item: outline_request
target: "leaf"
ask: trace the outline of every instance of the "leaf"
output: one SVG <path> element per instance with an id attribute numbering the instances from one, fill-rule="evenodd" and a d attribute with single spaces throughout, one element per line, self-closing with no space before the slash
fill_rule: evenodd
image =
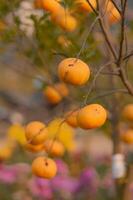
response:
<path id="1" fill-rule="evenodd" d="M 48 126 L 49 136 L 49 138 L 54 138 L 57 133 L 57 138 L 63 143 L 66 148 L 66 149 L 71 151 L 74 147 L 75 146 L 74 137 L 74 130 L 68 125 L 66 124 L 68 123 L 63 123 L 61 126 L 60 125 L 61 124 L 62 120 L 63 119 L 57 118 L 59 119 L 56 119 L 50 122 Z M 61 127 L 59 129 L 59 125 Z"/>
<path id="2" fill-rule="evenodd" d="M 13 124 L 15 125 L 11 125 L 8 131 L 8 135 L 10 139 L 12 139 L 16 141 L 20 144 L 22 145 L 26 143 L 25 133 L 24 129 L 21 125 L 17 124 Z"/>

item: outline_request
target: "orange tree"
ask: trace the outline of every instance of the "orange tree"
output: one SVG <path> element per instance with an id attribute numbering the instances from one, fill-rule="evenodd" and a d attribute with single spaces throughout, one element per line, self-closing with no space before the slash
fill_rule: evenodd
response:
<path id="1" fill-rule="evenodd" d="M 59 1 L 53 0 L 35 0 L 34 2 L 14 0 L 12 2 L 1 0 L 0 11 L 1 9 L 1 22 L 0 27 L 1 35 L 2 53 L 7 50 L 11 43 L 15 46 L 17 53 L 21 54 L 28 58 L 32 67 L 29 73 L 18 67 L 10 66 L 13 69 L 24 75 L 32 78 L 35 71 L 34 77 L 41 82 L 41 89 L 50 104 L 57 105 L 66 99 L 68 103 L 67 109 L 70 111 L 64 118 L 60 126 L 66 121 L 74 127 L 80 127 L 86 129 L 98 128 L 104 124 L 107 116 L 109 120 L 107 129 L 110 133 L 113 143 L 113 164 L 112 166 L 116 189 L 116 200 L 124 198 L 124 193 L 129 170 L 129 163 L 125 174 L 125 166 L 121 149 L 121 140 L 127 143 L 132 143 L 132 137 L 133 106 L 132 101 L 133 91 L 131 62 L 133 53 L 131 41 L 132 41 L 132 15 L 127 0 L 120 0 L 116 1 L 112 0 L 74 0 L 76 1 L 66 0 Z M 29 145 L 27 148 L 35 150 L 40 148 L 41 142 L 44 142 L 46 133 L 46 128 L 38 128 L 38 126 L 31 130 L 26 130 L 26 137 Z M 130 108 L 124 108 L 123 115 L 128 121 L 126 129 L 131 128 L 130 133 L 126 134 L 126 130 L 121 137 L 121 129 L 125 129 L 120 124 L 122 113 L 122 107 L 127 103 L 131 103 Z M 58 136 L 58 132 L 50 146 L 48 153 L 52 152 L 53 145 Z M 38 169 L 35 162 L 33 165 L 33 172 L 38 175 Z M 46 174 L 41 175 L 47 177 L 47 160 L 45 165 Z M 51 160 L 48 160 L 52 164 L 51 168 L 55 167 Z M 40 158 L 39 163 L 45 162 Z M 100 104 L 104 105 L 106 108 L 105 110 Z M 71 105 L 76 108 L 70 109 Z M 69 92 L 67 87 L 71 88 Z"/>

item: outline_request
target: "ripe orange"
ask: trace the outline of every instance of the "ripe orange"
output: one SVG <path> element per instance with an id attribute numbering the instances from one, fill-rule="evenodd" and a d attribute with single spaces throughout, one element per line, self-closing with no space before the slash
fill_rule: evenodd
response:
<path id="1" fill-rule="evenodd" d="M 54 156 L 61 157 L 59 156 L 63 156 L 65 150 L 63 145 L 60 141 L 56 140 L 54 142 L 51 138 L 50 140 L 47 140 L 44 145 L 44 149 L 45 149 L 47 153 L 49 153 Z"/>
<path id="2" fill-rule="evenodd" d="M 46 140 L 48 133 L 47 129 L 44 123 L 37 121 L 32 121 L 34 122 L 30 122 L 26 127 L 25 130 L 25 134 L 26 138 L 31 144 L 35 144 L 36 145 L 41 144 Z"/>
<path id="3" fill-rule="evenodd" d="M 130 121 L 133 121 L 133 104 L 129 104 L 125 106 L 123 110 L 122 114 L 124 118 Z"/>
<path id="4" fill-rule="evenodd" d="M 42 8 L 42 0 L 35 0 L 34 3 L 35 8 L 40 9 Z"/>
<path id="5" fill-rule="evenodd" d="M 89 12 L 90 12 L 94 11 L 92 9 L 86 0 L 76 0 L 76 2 L 81 10 Z M 91 5 L 92 5 L 95 9 L 97 5 L 96 0 L 90 0 Z"/>
<path id="6" fill-rule="evenodd" d="M 128 144 L 133 144 L 133 129 L 130 129 L 128 130 L 124 133 L 123 133 L 121 138 L 123 142 L 127 143 Z"/>
<path id="7" fill-rule="evenodd" d="M 44 94 L 48 100 L 51 104 L 58 104 L 62 99 L 62 95 L 61 97 L 60 93 L 56 90 L 57 89 L 52 86 L 47 86 L 44 91 Z"/>
<path id="8" fill-rule="evenodd" d="M 35 145 L 27 143 L 25 146 L 26 149 L 31 152 L 35 153 L 40 152 L 44 150 L 44 145 L 43 144 Z"/>
<path id="9" fill-rule="evenodd" d="M 78 111 L 71 111 L 67 113 L 66 118 L 66 122 L 71 126 L 75 128 L 78 127 L 77 117 Z"/>
<path id="10" fill-rule="evenodd" d="M 34 174 L 39 177 L 49 179 L 53 178 L 56 175 L 57 171 L 57 167 L 55 162 L 53 162 L 55 161 L 49 158 L 40 156 L 40 157 L 37 158 L 33 161 L 32 166 L 32 170 L 33 174 Z"/>
<path id="11" fill-rule="evenodd" d="M 107 113 L 106 111 L 101 105 L 97 104 L 92 104 L 88 105 L 79 110 L 78 114 L 77 115 L 77 119 L 79 127 L 83 128 L 84 129 L 88 129 L 97 128 L 101 126 L 105 123 L 107 117 Z"/>
<path id="12" fill-rule="evenodd" d="M 42 5 L 43 9 L 55 14 L 59 13 L 59 11 L 60 13 L 62 9 L 63 11 L 63 7 L 57 2 L 59 1 L 53 0 L 42 0 Z"/>
<path id="13" fill-rule="evenodd" d="M 120 14 L 111 1 L 109 1 L 107 5 L 107 13 L 109 21 L 111 24 L 118 22 L 121 18 L 121 15 Z"/>
<path id="14" fill-rule="evenodd" d="M 68 83 L 75 85 L 81 85 L 85 84 L 88 80 L 90 76 L 90 70 L 87 64 L 82 61 L 82 60 L 74 58 L 67 58 L 63 60 L 62 60 L 59 65 L 58 68 L 58 74 L 61 80 Z"/>
<path id="15" fill-rule="evenodd" d="M 71 16 L 69 12 L 64 9 L 63 10 L 59 10 L 61 11 L 57 13 L 53 13 L 53 15 L 51 17 L 52 21 L 56 24 L 60 26 L 60 27 L 66 31 L 71 32 L 75 31 L 75 30 L 77 27 L 77 20 L 72 16 Z"/>
<path id="16" fill-rule="evenodd" d="M 59 82 L 61 83 L 56 83 L 54 86 L 54 87 L 59 93 L 62 97 L 64 97 L 68 96 L 69 92 L 68 88 L 65 83 Z"/>

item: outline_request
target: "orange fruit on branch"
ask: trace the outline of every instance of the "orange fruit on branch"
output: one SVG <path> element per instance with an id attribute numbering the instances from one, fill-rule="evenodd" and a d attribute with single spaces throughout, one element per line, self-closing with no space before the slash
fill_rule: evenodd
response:
<path id="1" fill-rule="evenodd" d="M 128 144 L 133 144 L 133 129 L 128 129 L 127 131 L 122 134 L 121 139 L 122 141 Z"/>
<path id="2" fill-rule="evenodd" d="M 36 145 L 41 144 L 47 139 L 48 133 L 47 129 L 44 123 L 37 121 L 32 121 L 34 122 L 30 122 L 25 128 L 25 134 L 27 141 L 31 143 L 31 144 L 35 144 Z"/>
<path id="3" fill-rule="evenodd" d="M 76 21 L 75 17 L 71 16 L 71 14 L 67 11 L 64 9 L 63 10 L 59 10 L 61 11 L 57 13 L 53 13 L 51 17 L 52 21 L 56 24 L 60 26 L 60 27 L 66 31 L 71 32 L 75 31 L 75 30 L 77 27 L 77 19 Z"/>
<path id="4" fill-rule="evenodd" d="M 27 143 L 25 146 L 26 150 L 30 151 L 31 152 L 36 153 L 40 152 L 44 150 L 44 145 L 42 144 L 35 145 Z"/>
<path id="5" fill-rule="evenodd" d="M 77 116 L 78 111 L 71 111 L 67 113 L 66 116 L 66 120 L 65 121 L 71 126 L 75 128 L 78 127 Z"/>
<path id="6" fill-rule="evenodd" d="M 54 105 L 54 104 L 58 104 L 62 99 L 62 98 L 61 94 L 57 91 L 57 89 L 52 86 L 47 86 L 44 91 L 44 94 L 50 103 Z"/>
<path id="7" fill-rule="evenodd" d="M 124 118 L 130 121 L 133 121 L 133 104 L 129 104 L 125 106 L 123 110 L 122 114 Z"/>
<path id="8" fill-rule="evenodd" d="M 62 60 L 59 65 L 58 68 L 58 74 L 60 79 L 65 82 L 68 83 L 75 85 L 81 85 L 85 84 L 88 80 L 90 76 L 90 71 L 89 67 L 86 63 L 79 59 L 75 58 L 67 58 L 63 60 Z"/>
<path id="9" fill-rule="evenodd" d="M 47 153 L 49 153 L 54 156 L 60 157 L 61 155 L 62 157 L 65 151 L 64 146 L 60 141 L 56 140 L 48 139 L 50 140 L 47 140 L 44 144 L 44 149 L 45 149 Z"/>
<path id="10" fill-rule="evenodd" d="M 106 111 L 101 105 L 97 104 L 92 104 L 88 105 L 80 109 L 77 115 L 77 120 L 79 127 L 83 128 L 84 129 L 91 129 L 101 127 L 105 122 L 107 117 L 107 113 Z"/>
<path id="11" fill-rule="evenodd" d="M 56 83 L 54 86 L 54 87 L 59 93 L 62 97 L 64 97 L 68 96 L 69 92 L 67 85 L 65 83 L 59 82 L 61 83 Z"/>
<path id="12" fill-rule="evenodd" d="M 53 178 L 56 175 L 57 171 L 57 167 L 55 162 L 53 162 L 55 161 L 51 159 L 46 157 L 41 156 L 37 158 L 33 161 L 32 166 L 32 170 L 33 174 L 39 177 L 49 179 Z"/>
<path id="13" fill-rule="evenodd" d="M 64 8 L 60 5 L 61 4 L 57 2 L 59 1 L 53 0 L 42 0 L 42 7 L 43 9 L 52 13 L 56 14 L 62 11 L 63 9 Z"/>
<path id="14" fill-rule="evenodd" d="M 115 7 L 111 1 L 109 1 L 107 5 L 107 13 L 109 21 L 111 24 L 115 23 L 119 21 L 120 21 L 121 17 L 120 13 L 119 12 L 116 7 Z"/>
<path id="15" fill-rule="evenodd" d="M 93 11 L 91 7 L 87 1 L 88 0 L 76 0 L 76 2 L 79 8 L 84 11 L 91 12 Z M 89 1 L 93 7 L 95 9 L 97 6 L 96 0 L 89 0 Z"/>

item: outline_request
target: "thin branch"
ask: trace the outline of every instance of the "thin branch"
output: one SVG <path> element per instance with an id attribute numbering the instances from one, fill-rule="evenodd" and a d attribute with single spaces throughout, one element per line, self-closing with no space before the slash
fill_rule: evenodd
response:
<path id="1" fill-rule="evenodd" d="M 110 90 L 98 95 L 95 97 L 89 100 L 89 102 L 95 101 L 96 99 L 103 98 L 103 97 L 111 95 L 115 93 L 124 93 L 129 94 L 128 91 L 129 90 L 123 89 L 112 89 L 114 90 Z"/>
<path id="2" fill-rule="evenodd" d="M 77 57 L 78 59 L 81 54 L 83 50 L 84 49 L 87 42 L 87 40 L 89 36 L 92 31 L 98 20 L 99 16 L 97 16 L 89 28 L 89 29 L 85 38 L 83 42 L 79 52 L 78 53 L 76 57 Z"/>
<path id="3" fill-rule="evenodd" d="M 121 14 L 121 10 L 120 9 L 114 0 L 111 0 L 112 3 L 119 13 L 120 14 Z"/>
<path id="4" fill-rule="evenodd" d="M 84 101 L 84 105 L 86 105 L 87 100 L 95 85 L 96 81 L 100 74 L 103 69 L 113 63 L 111 61 L 105 64 L 100 67 L 99 68 L 97 71 L 91 84 L 88 91 Z"/>

